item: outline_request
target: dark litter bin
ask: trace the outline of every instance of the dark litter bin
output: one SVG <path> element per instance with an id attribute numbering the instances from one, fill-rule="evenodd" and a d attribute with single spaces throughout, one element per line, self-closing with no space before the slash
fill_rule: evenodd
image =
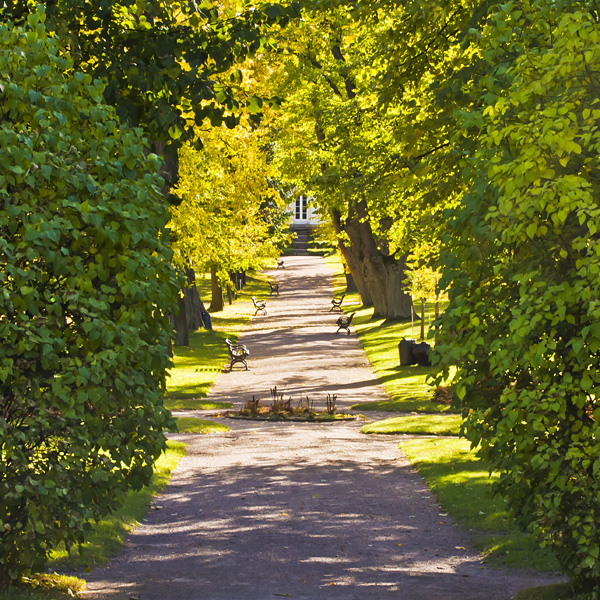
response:
<path id="1" fill-rule="evenodd" d="M 416 340 L 412 339 L 405 339 L 404 337 L 398 346 L 399 350 L 400 365 L 410 365 L 415 364 L 415 361 L 412 350 L 416 344 Z"/>
<path id="2" fill-rule="evenodd" d="M 412 346 L 412 355 L 415 361 L 418 365 L 425 366 L 431 366 L 431 362 L 429 357 L 429 353 L 432 347 L 426 342 L 421 342 Z"/>

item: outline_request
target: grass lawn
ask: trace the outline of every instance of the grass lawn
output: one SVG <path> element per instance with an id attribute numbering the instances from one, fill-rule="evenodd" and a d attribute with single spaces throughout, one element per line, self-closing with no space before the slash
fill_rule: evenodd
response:
<path id="1" fill-rule="evenodd" d="M 559 567 L 550 553 L 539 547 L 533 538 L 519 531 L 507 511 L 504 501 L 497 497 L 491 498 L 489 494 L 490 483 L 494 476 L 490 479 L 488 466 L 471 452 L 469 442 L 460 438 L 443 437 L 445 438 L 408 439 L 400 444 L 410 462 L 416 467 L 438 499 L 443 510 L 470 532 L 476 546 L 494 566 L 529 568 L 554 571 Z"/>
<path id="2" fill-rule="evenodd" d="M 195 433 L 204 434 L 217 432 L 230 431 L 229 427 L 220 423 L 209 420 L 189 417 L 179 417 L 177 420 L 177 431 L 181 433 Z"/>
<path id="3" fill-rule="evenodd" d="M 164 405 L 170 410 L 222 409 L 231 407 L 231 403 L 214 403 L 203 400 L 220 372 L 229 362 L 225 338 L 237 341 L 245 323 L 254 312 L 252 307 L 251 296 L 263 297 L 268 295 L 267 277 L 260 273 L 247 274 L 247 285 L 237 293 L 237 299 L 231 304 L 226 303 L 223 311 L 211 313 L 212 331 L 201 329 L 195 332 L 190 332 L 190 343 L 188 347 L 180 346 L 174 347 L 174 366 L 170 371 L 167 383 L 167 394 Z M 209 300 L 209 283 L 202 277 L 199 286 L 204 299 Z"/>
<path id="4" fill-rule="evenodd" d="M 432 401 L 434 389 L 427 381 L 427 377 L 434 373 L 433 367 L 400 365 L 398 345 L 402 338 L 410 338 L 411 323 L 393 322 L 388 324 L 382 319 L 372 319 L 373 309 L 359 308 L 356 312 L 353 322 L 355 330 L 367 354 L 375 372 L 379 377 L 390 399 L 386 402 L 367 402 L 358 404 L 352 407 L 362 411 L 420 412 L 439 413 L 450 412 L 450 406 Z"/>
<path id="5" fill-rule="evenodd" d="M 354 405 L 353 409 L 365 411 L 414 412 L 441 413 L 451 412 L 450 406 L 432 401 L 434 389 L 427 381 L 428 376 L 436 372 L 432 367 L 400 365 L 398 345 L 402 339 L 418 339 L 420 332 L 419 321 L 387 322 L 383 319 L 372 319 L 373 308 L 363 308 L 359 294 L 347 294 L 342 305 L 346 313 L 355 312 L 353 328 L 367 354 L 375 372 L 379 377 L 390 399 L 386 402 L 367 402 Z M 345 292 L 346 285 L 341 262 L 335 253 L 324 258 L 334 274 L 334 295 L 338 297 Z M 434 313 L 434 305 L 429 302 L 426 306 L 426 335 Z"/>
<path id="6" fill-rule="evenodd" d="M 361 428 L 361 433 L 370 434 L 416 434 L 454 436 L 458 435 L 462 420 L 459 415 L 421 414 L 423 413 L 397 417 L 393 417 L 365 425 Z"/>
<path id="7" fill-rule="evenodd" d="M 580 596 L 576 597 L 571 594 L 569 588 L 569 584 L 557 584 L 553 585 L 543 586 L 523 590 L 515 595 L 512 600 L 586 600 L 585 598 Z"/>
<path id="8" fill-rule="evenodd" d="M 174 348 L 174 364 L 170 371 L 167 383 L 167 394 L 164 405 L 170 410 L 216 409 L 225 408 L 232 405 L 203 401 L 214 381 L 227 361 L 228 354 L 226 345 L 224 340 L 228 337 L 237 339 L 241 325 L 237 326 L 238 331 L 229 332 L 221 330 L 218 317 L 214 317 L 213 322 L 213 331 L 203 329 L 190 333 L 190 345 L 186 347 L 180 346 Z"/>
<path id="9" fill-rule="evenodd" d="M 86 582 L 75 577 L 59 575 L 55 574 L 38 575 L 34 575 L 26 579 L 26 583 L 18 588 L 12 588 L 8 590 L 0 591 L 0 600 L 72 600 L 73 597 L 79 597 L 77 594 L 83 590 Z"/>

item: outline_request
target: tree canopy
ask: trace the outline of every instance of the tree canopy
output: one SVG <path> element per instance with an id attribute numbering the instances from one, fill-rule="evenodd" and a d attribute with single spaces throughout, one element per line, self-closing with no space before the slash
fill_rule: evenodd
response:
<path id="1" fill-rule="evenodd" d="M 130 1 L 126 0 L 54 0 L 40 3 L 46 7 L 47 27 L 60 37 L 78 69 L 108 81 L 103 93 L 107 103 L 115 106 L 120 119 L 132 125 L 142 125 L 150 140 L 173 146 L 171 156 L 180 144 L 195 139 L 194 128 L 208 119 L 214 127 L 223 123 L 232 126 L 236 124 L 242 108 L 247 107 L 252 110 L 262 99 L 235 93 L 241 92 L 239 73 L 233 67 L 269 44 L 270 40 L 266 29 L 275 24 L 284 24 L 298 12 L 298 4 L 293 2 L 285 6 L 267 3 L 248 7 L 241 11 L 208 1 L 197 3 L 184 0 L 166 3 L 155 0 Z M 24 2 L 7 0 L 0 8 L 3 19 L 19 22 L 29 14 L 32 5 Z M 229 73 L 226 79 L 218 78 L 222 73 Z"/>
<path id="2" fill-rule="evenodd" d="M 283 210 L 281 195 L 269 184 L 275 175 L 267 160 L 265 133 L 241 124 L 232 131 L 225 127 L 200 129 L 197 134 L 203 145 L 203 150 L 197 150 L 191 145 L 185 145 L 180 154 L 180 181 L 176 191 L 183 200 L 180 206 L 174 208 L 171 226 L 174 236 L 174 248 L 178 262 L 188 264 L 198 271 L 215 268 L 222 283 L 229 279 L 229 273 L 261 268 L 267 260 L 279 255 L 282 243 L 288 239 L 278 219 Z"/>
<path id="3" fill-rule="evenodd" d="M 300 189 L 308 189 L 324 215 L 331 219 L 338 235 L 339 244 L 365 305 L 374 305 L 374 314 L 392 319 L 410 318 L 412 306 L 406 276 L 408 254 L 436 234 L 443 210 L 457 194 L 448 182 L 440 186 L 431 162 L 439 160 L 448 144 L 448 123 L 442 119 L 454 109 L 435 100 L 437 76 L 451 67 L 454 57 L 452 49 L 459 44 L 458 33 L 471 13 L 460 5 L 443 9 L 376 3 L 366 11 L 351 5 L 323 2 L 315 12 L 307 12 L 296 30 L 283 32 L 278 57 L 284 66 L 276 75 L 284 99 L 275 148 L 283 175 Z"/>

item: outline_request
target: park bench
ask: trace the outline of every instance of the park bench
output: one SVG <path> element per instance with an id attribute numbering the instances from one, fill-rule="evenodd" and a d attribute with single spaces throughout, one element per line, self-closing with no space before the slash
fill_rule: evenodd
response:
<path id="1" fill-rule="evenodd" d="M 281 268 L 285 268 L 283 259 L 279 259 L 277 262 L 277 269 Z"/>
<path id="2" fill-rule="evenodd" d="M 344 299 L 345 295 L 345 294 L 338 299 L 333 298 L 331 302 L 332 306 L 329 311 L 330 312 L 337 308 L 341 311 L 341 305 Z"/>
<path id="3" fill-rule="evenodd" d="M 275 294 L 279 295 L 279 285 L 276 283 L 269 281 L 270 291 L 270 295 Z"/>
<path id="4" fill-rule="evenodd" d="M 266 309 L 266 301 L 257 301 L 255 297 L 253 296 L 252 295 L 252 299 L 255 309 L 256 309 L 255 314 L 255 316 L 261 313 L 265 316 L 267 314 Z"/>
<path id="5" fill-rule="evenodd" d="M 227 343 L 230 358 L 230 362 L 229 369 L 231 371 L 235 363 L 239 362 L 244 364 L 246 370 L 248 370 L 248 366 L 246 361 L 246 357 L 250 354 L 246 346 L 242 344 L 234 344 L 230 339 L 225 339 L 226 345 Z"/>
<path id="6" fill-rule="evenodd" d="M 339 317 L 336 323 L 338 325 L 338 329 L 336 332 L 336 334 L 342 330 L 346 330 L 348 335 L 350 334 L 350 327 L 353 317 L 355 313 L 351 313 L 350 315 L 343 315 Z"/>

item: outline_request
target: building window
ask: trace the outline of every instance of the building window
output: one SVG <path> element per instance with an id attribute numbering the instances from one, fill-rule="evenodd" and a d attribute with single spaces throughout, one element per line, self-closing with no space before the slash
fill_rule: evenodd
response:
<path id="1" fill-rule="evenodd" d="M 301 196 L 295 200 L 295 216 L 296 220 L 307 220 L 307 211 L 308 207 L 307 206 L 308 202 L 306 197 Z"/>

